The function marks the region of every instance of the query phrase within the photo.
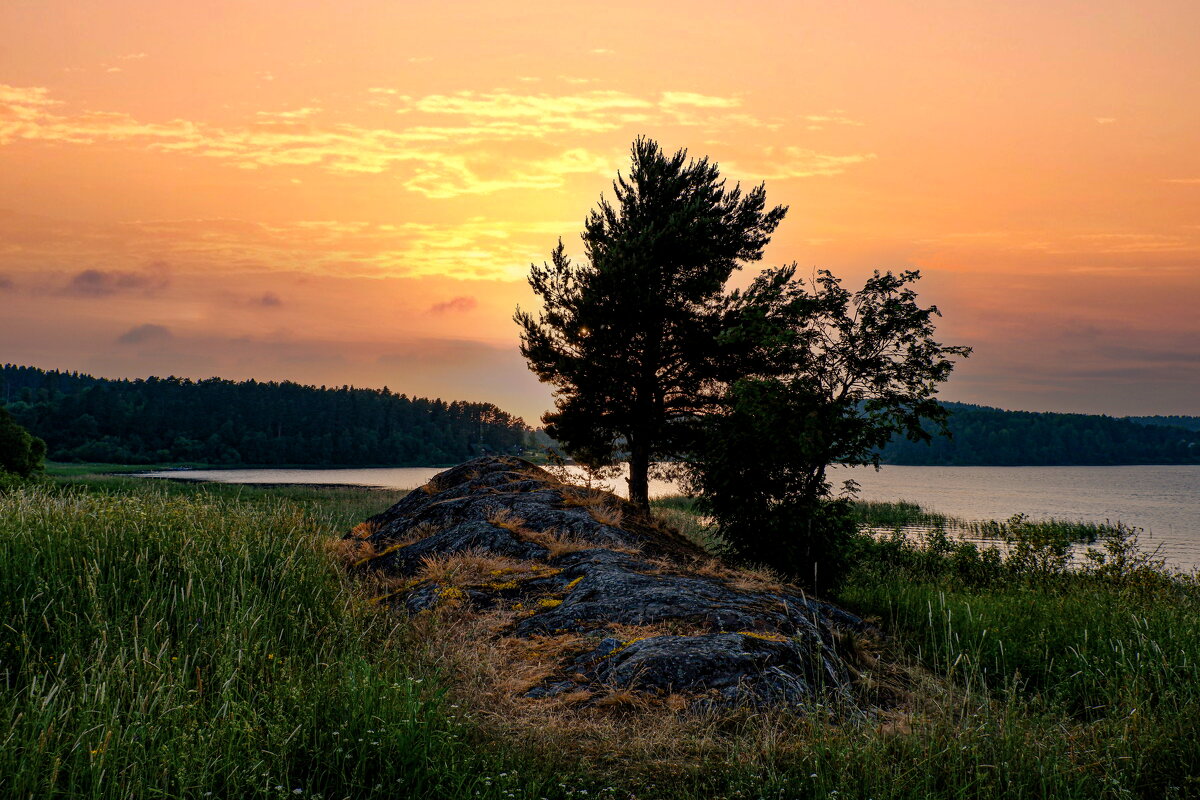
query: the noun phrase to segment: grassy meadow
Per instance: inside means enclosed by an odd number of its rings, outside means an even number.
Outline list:
[[[335,542],[343,531],[398,499],[401,493],[358,489],[254,488],[77,475],[52,478],[0,491],[0,796],[16,798],[390,797],[469,798],[633,797],[774,798],[1179,798],[1200,796],[1200,589],[1192,577],[1172,576],[1136,549],[1135,531],[1102,529],[1085,569],[1068,569],[1052,556],[1059,542],[1018,519],[1006,531],[1017,547],[1002,553],[955,541],[938,528],[922,539],[860,537],[853,571],[833,600],[877,621],[890,636],[874,646],[880,668],[859,678],[886,710],[853,716],[817,706],[798,714],[756,709],[722,715],[677,711],[643,702],[520,724],[476,703],[456,664],[423,647],[423,626],[454,621],[414,623],[369,603],[370,588],[346,576]],[[656,513],[712,547],[720,547],[685,499],[658,502]]]

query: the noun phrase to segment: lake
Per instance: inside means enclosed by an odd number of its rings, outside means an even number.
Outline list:
[[[859,499],[890,501],[904,499],[933,510],[968,520],[1006,519],[1016,513],[1024,513],[1032,519],[1052,518],[1098,522],[1119,521],[1145,529],[1143,544],[1158,546],[1173,566],[1188,570],[1200,569],[1200,466],[1047,467],[941,467],[885,466],[877,472],[869,468],[835,468],[830,477],[835,486],[849,477],[861,484]],[[185,470],[141,473],[147,477],[254,484],[316,484],[408,489],[421,485],[442,470],[434,468],[268,469]],[[651,497],[679,493],[672,483],[651,481]],[[624,480],[616,481],[618,493],[624,494]]]

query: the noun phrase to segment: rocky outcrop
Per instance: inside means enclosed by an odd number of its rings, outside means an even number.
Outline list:
[[[348,534],[363,551],[356,568],[390,579],[395,588],[378,599],[414,615],[452,606],[468,613],[500,615],[496,636],[566,643],[554,651],[551,674],[521,691],[531,699],[622,690],[726,704],[795,704],[832,697],[850,699],[855,667],[842,656],[842,641],[868,629],[860,618],[804,594],[720,565],[695,544],[640,514],[637,509],[614,495],[564,483],[532,464],[512,457],[483,457],[452,468]]]

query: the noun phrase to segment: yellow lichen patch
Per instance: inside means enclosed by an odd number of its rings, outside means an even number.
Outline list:
[[[650,636],[640,636],[624,641],[610,652],[603,657],[605,658],[609,658],[621,652],[636,643],[654,637]]]
[[[518,585],[518,581],[492,581],[483,585],[487,588],[496,591],[502,591],[515,589]]]
[[[466,593],[460,588],[452,586],[442,586],[436,591],[439,605],[458,605],[465,601],[467,597]]]
[[[565,586],[564,592],[568,592],[572,590],[583,580],[584,576],[581,575],[570,582]]]
[[[561,599],[554,597],[544,597],[537,600],[537,604],[539,607],[549,609],[561,605],[562,601]]]
[[[783,643],[792,641],[787,637],[777,633],[749,631],[738,631],[737,633],[740,635],[767,641]]]

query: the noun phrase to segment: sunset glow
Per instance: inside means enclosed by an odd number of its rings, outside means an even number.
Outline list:
[[[790,205],[765,261],[829,269],[852,285],[874,269],[920,268],[922,298],[941,307],[940,339],[976,348],[941,393],[946,399],[1023,409],[1122,414],[1200,414],[1200,5],[1191,0],[977,3],[664,2],[595,4],[467,2],[438,5],[372,0],[338,3],[9,0],[0,14],[0,361],[123,377],[175,374],[383,387],[416,395],[490,401],[534,423],[551,401],[518,354],[514,307],[535,302],[524,280],[530,262],[544,260],[559,238],[576,254],[584,216],[627,163],[630,143],[639,134],[717,161],[729,182],[766,183],[769,202]]]

